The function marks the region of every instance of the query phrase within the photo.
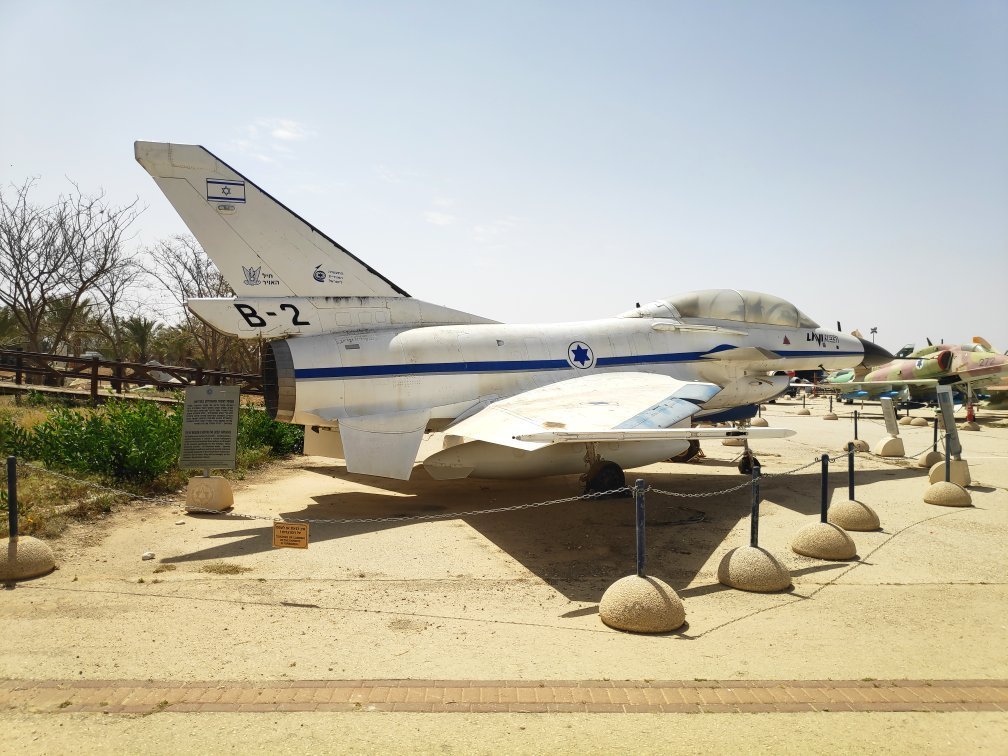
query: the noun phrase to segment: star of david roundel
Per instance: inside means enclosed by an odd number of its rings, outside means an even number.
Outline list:
[[[595,363],[595,357],[593,351],[586,343],[579,341],[575,341],[569,345],[567,356],[568,362],[574,367],[580,369],[587,369],[593,367]]]

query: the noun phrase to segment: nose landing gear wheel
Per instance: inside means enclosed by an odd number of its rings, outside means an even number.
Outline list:
[[[599,493],[626,487],[625,475],[622,468],[614,462],[602,462],[592,466],[587,473],[585,491],[587,493]],[[622,497],[628,497],[630,492],[622,492],[613,496]]]
[[[752,475],[753,464],[759,464],[758,459],[751,453],[742,456],[737,466],[740,473],[746,475]]]

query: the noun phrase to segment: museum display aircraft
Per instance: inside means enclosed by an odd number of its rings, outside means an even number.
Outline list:
[[[970,404],[978,388],[1001,381],[1008,375],[1008,356],[995,352],[989,343],[981,337],[974,337],[970,344],[931,344],[916,351],[905,347],[898,352],[896,358],[871,370],[852,368],[835,371],[827,377],[827,383],[837,388],[844,399],[875,399],[886,397],[904,400],[934,401],[936,385],[947,385],[962,396],[964,402]]]
[[[786,429],[692,427],[701,420],[745,419],[755,414],[756,405],[785,391],[788,375],[770,376],[769,371],[845,368],[862,362],[871,342],[822,328],[790,303],[772,295],[737,290],[704,290],[659,300],[610,318],[568,323],[511,325],[415,299],[201,146],[136,141],[135,158],[148,171],[235,292],[236,298],[190,299],[186,307],[212,328],[241,338],[265,338],[263,372],[266,406],[276,420],[306,425],[306,451],[344,459],[349,472],[406,480],[419,461],[434,479],[520,477],[583,473],[591,491],[623,486],[623,469],[674,457],[702,438],[791,435]]]

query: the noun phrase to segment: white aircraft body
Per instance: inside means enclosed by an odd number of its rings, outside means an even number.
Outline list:
[[[552,324],[508,325],[415,299],[200,146],[137,142],[134,152],[235,291],[237,298],[188,300],[187,308],[215,329],[243,338],[265,338],[264,385],[267,409],[278,420],[306,425],[306,451],[346,459],[347,471],[407,480],[417,461],[436,479],[526,477],[584,472],[591,490],[622,486],[624,468],[652,463],[684,452],[691,440],[732,435],[782,437],[793,432],[781,429],[692,428],[699,420],[752,417],[756,405],[785,391],[789,377],[767,375],[769,371],[844,368],[862,362],[863,340],[821,328],[789,303],[771,295],[731,290],[707,290],[658,301],[606,319]]]

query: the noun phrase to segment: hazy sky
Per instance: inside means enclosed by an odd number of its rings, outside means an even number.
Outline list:
[[[416,297],[510,322],[604,317],[655,299],[697,288],[748,288],[782,295],[824,325],[879,329],[878,341],[894,350],[906,342],[986,336],[1002,352],[1008,344],[1008,2],[520,2],[61,2],[0,0],[0,66],[4,79],[0,127],[0,178],[4,186],[39,175],[39,201],[68,188],[65,176],[122,202],[138,197],[148,208],[137,224],[139,245],[185,231],[185,226],[133,156],[134,139],[202,144]]]

